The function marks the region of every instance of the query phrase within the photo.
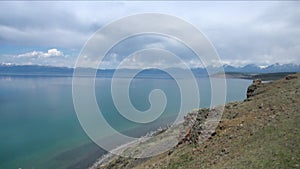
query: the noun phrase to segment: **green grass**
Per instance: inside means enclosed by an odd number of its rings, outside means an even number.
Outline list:
[[[298,112],[293,112],[295,115],[293,118],[288,118],[282,115],[277,118],[283,118],[280,122],[274,123],[270,125],[265,126],[262,130],[257,131],[254,136],[248,137],[244,137],[237,141],[233,148],[233,153],[237,153],[241,155],[236,158],[231,160],[230,163],[222,163],[215,168],[222,168],[226,166],[228,168],[251,168],[255,169],[264,168],[299,168],[300,162],[300,134],[300,125],[299,116],[296,115]],[[242,148],[238,147],[242,146]]]

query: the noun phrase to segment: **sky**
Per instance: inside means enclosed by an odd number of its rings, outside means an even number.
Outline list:
[[[118,2],[101,1],[83,2],[28,2],[24,1],[16,2],[8,2],[0,1],[0,64],[43,65],[73,67],[81,50],[89,38],[98,30],[104,26],[126,16],[143,13],[160,13],[172,15],[180,18],[193,25],[203,33],[215,48],[220,58],[220,63],[236,66],[243,66],[249,64],[255,64],[259,66],[264,66],[276,63],[284,64],[289,63],[300,64],[300,9],[300,2],[295,1],[287,2],[258,1],[254,2],[240,1],[227,2],[221,1],[207,2],[203,1],[193,2],[165,1],[141,2],[137,1],[131,2],[122,1]],[[105,57],[100,68],[115,68],[123,60],[134,51],[142,48],[153,47],[174,51],[191,67],[201,67],[201,62],[195,60],[191,51],[175,40],[157,36],[146,35],[131,38],[117,45]],[[177,64],[161,58],[155,57],[150,57],[146,59],[131,58],[130,62],[135,66],[144,67],[151,64],[171,67]]]

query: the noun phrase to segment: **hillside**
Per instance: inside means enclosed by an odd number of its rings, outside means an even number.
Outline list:
[[[95,168],[136,168],[140,169],[151,168],[193,168],[287,168],[300,168],[300,115],[300,73],[297,74],[290,75],[282,79],[268,83],[259,83],[255,84],[253,89],[248,94],[249,98],[242,102],[234,102],[226,105],[222,118],[215,132],[211,135],[209,139],[203,142],[199,141],[185,142],[177,147],[168,152],[151,158],[143,159],[135,159],[119,157],[115,157],[109,162],[104,164],[100,164]],[[195,132],[199,127],[193,127],[191,132]],[[197,112],[204,112],[207,110],[201,109]]]

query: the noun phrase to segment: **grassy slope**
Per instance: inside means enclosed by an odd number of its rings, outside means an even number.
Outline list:
[[[170,168],[258,168],[300,168],[300,80],[300,74],[298,73],[298,78],[289,80],[282,79],[268,84],[263,84],[258,90],[258,94],[243,102],[238,102],[227,104],[221,121],[216,131],[217,134],[207,141],[198,145],[183,145],[175,149],[169,156],[167,153],[144,160],[119,158],[118,163],[113,162],[110,168]]]

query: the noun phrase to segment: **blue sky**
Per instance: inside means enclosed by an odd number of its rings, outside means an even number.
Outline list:
[[[262,66],[277,63],[291,63],[300,64],[300,9],[300,2],[248,2],[244,1],[230,2],[217,1],[212,2],[109,2],[28,2],[0,2],[0,63],[11,64],[32,64],[73,67],[81,49],[90,36],[101,27],[115,20],[129,15],[148,12],[155,12],[173,15],[183,19],[192,24],[202,31],[215,47],[221,59],[221,63],[241,66],[252,63]],[[168,49],[175,49],[192,68],[202,65],[190,58],[191,52],[179,47],[172,42],[163,38],[146,36],[127,41],[128,45],[120,45],[106,57],[103,68],[114,68],[127,55],[139,46],[153,46]],[[146,59],[148,60],[136,60],[143,66],[154,62],[158,64],[173,66],[167,61],[160,63],[156,60]],[[133,50],[129,51],[127,46],[131,46]]]

